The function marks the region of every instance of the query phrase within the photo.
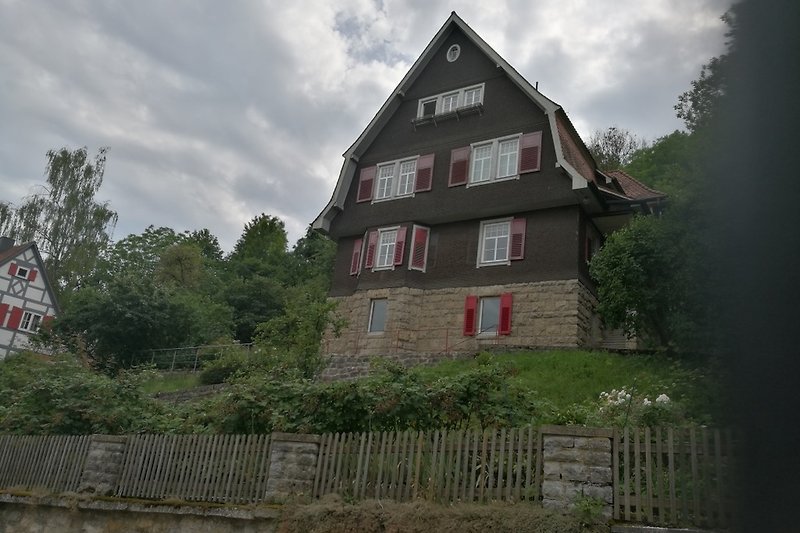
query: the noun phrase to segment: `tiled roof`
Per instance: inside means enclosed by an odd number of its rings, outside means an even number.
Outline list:
[[[647,186],[621,170],[615,170],[611,171],[604,171],[604,174],[616,180],[622,188],[626,196],[635,200],[667,197],[665,193],[658,191]]]
[[[1,252],[0,253],[0,264],[1,264],[14,257],[15,257],[30,246],[33,243],[27,243],[21,245],[13,246],[10,248]]]

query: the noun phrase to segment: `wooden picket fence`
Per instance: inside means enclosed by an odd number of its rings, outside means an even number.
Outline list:
[[[270,460],[270,435],[134,435],[129,437],[126,454],[116,491],[116,496],[149,499],[165,499],[174,498],[183,500],[241,504],[262,502],[265,496]]]
[[[324,434],[322,438],[313,493],[316,498],[332,492],[355,499],[386,498],[404,501],[420,498],[441,502],[484,502],[494,500],[512,501],[527,500],[538,501],[541,469],[539,451],[541,444],[538,429],[528,427],[496,430],[453,430]]]
[[[699,527],[725,527],[731,523],[731,506],[736,439],[732,432],[715,429],[690,427],[686,428],[627,428],[616,430],[613,442],[613,467],[615,494],[614,519],[632,521],[663,525],[691,525]]]
[[[15,488],[28,491],[43,488],[56,492],[73,492],[77,491],[86,460],[91,436],[22,436],[0,435],[0,488]]]

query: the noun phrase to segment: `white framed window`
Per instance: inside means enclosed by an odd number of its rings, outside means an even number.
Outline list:
[[[482,102],[482,99],[483,85],[467,89],[464,90],[464,96],[463,105],[465,106],[474,105]]]
[[[500,322],[501,297],[492,296],[494,297],[484,297],[480,298],[480,302],[478,326],[478,335],[496,336],[498,333]]]
[[[477,266],[507,265],[510,264],[510,257],[509,253],[511,230],[511,219],[487,221],[481,222],[480,231],[480,238],[478,250]]]
[[[470,183],[478,183],[490,181],[492,174],[492,152],[493,144],[486,144],[473,146],[472,153],[472,159],[470,179]]]
[[[459,93],[453,93],[446,95],[442,96],[441,112],[444,113],[455,111],[458,106],[458,101]]]
[[[414,196],[416,173],[418,155],[413,158],[393,161],[379,164],[376,179],[374,202],[403,197]]]
[[[412,195],[414,191],[416,173],[417,163],[416,159],[399,162],[399,178],[396,196],[398,197]]]
[[[519,176],[518,170],[519,166],[519,133],[517,135],[474,144],[471,147],[470,175],[468,185],[474,185],[515,178]]]
[[[375,200],[378,200],[392,197],[394,172],[394,164],[384,165],[378,167],[378,171]]]
[[[42,319],[42,315],[26,311],[23,315],[20,324],[19,329],[32,332],[37,330]]]
[[[18,266],[15,275],[16,277],[24,279],[27,279],[30,271],[27,268]]]
[[[391,229],[383,229],[378,231],[378,246],[376,262],[374,270],[394,268],[394,259],[397,236],[397,228]]]
[[[388,300],[384,298],[380,299],[372,299],[370,303],[370,312],[368,326],[368,333],[379,333],[385,331],[388,306]]]
[[[448,49],[446,55],[448,62],[454,62],[459,58],[460,54],[460,46],[457,44],[452,44]]]
[[[420,118],[452,112],[464,107],[483,103],[484,88],[484,84],[471,86],[424,98],[419,100],[417,117]]]

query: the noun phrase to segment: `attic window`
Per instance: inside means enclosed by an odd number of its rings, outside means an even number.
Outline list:
[[[473,86],[461,88],[436,95],[431,96],[420,99],[418,104],[417,119],[427,119],[435,116],[439,120],[446,118],[457,118],[457,114],[466,114],[472,112],[480,112],[480,107],[483,102],[484,90],[484,84],[480,84]]]
[[[446,55],[448,62],[454,62],[459,58],[460,54],[460,47],[458,44],[454,44],[448,49]]]
[[[26,279],[27,279],[29,274],[29,270],[27,268],[23,267],[18,267],[15,275],[19,278]]]

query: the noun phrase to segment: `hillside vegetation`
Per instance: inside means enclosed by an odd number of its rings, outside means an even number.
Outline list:
[[[581,424],[599,426],[650,425],[694,423],[724,424],[719,373],[711,363],[646,355],[625,355],[575,350],[484,354],[470,360],[444,362],[436,366],[408,369],[376,358],[371,376],[351,381],[326,383],[305,379],[292,359],[274,354],[227,354],[206,369],[206,374],[222,379],[229,385],[214,397],[177,405],[152,398],[152,390],[191,388],[199,381],[194,377],[165,378],[148,368],[121,372],[114,377],[88,369],[72,356],[62,356],[51,361],[29,356],[14,357],[0,363],[0,432],[49,434],[159,432],[174,433],[260,433],[273,431],[320,432],[514,426],[529,424]]]

